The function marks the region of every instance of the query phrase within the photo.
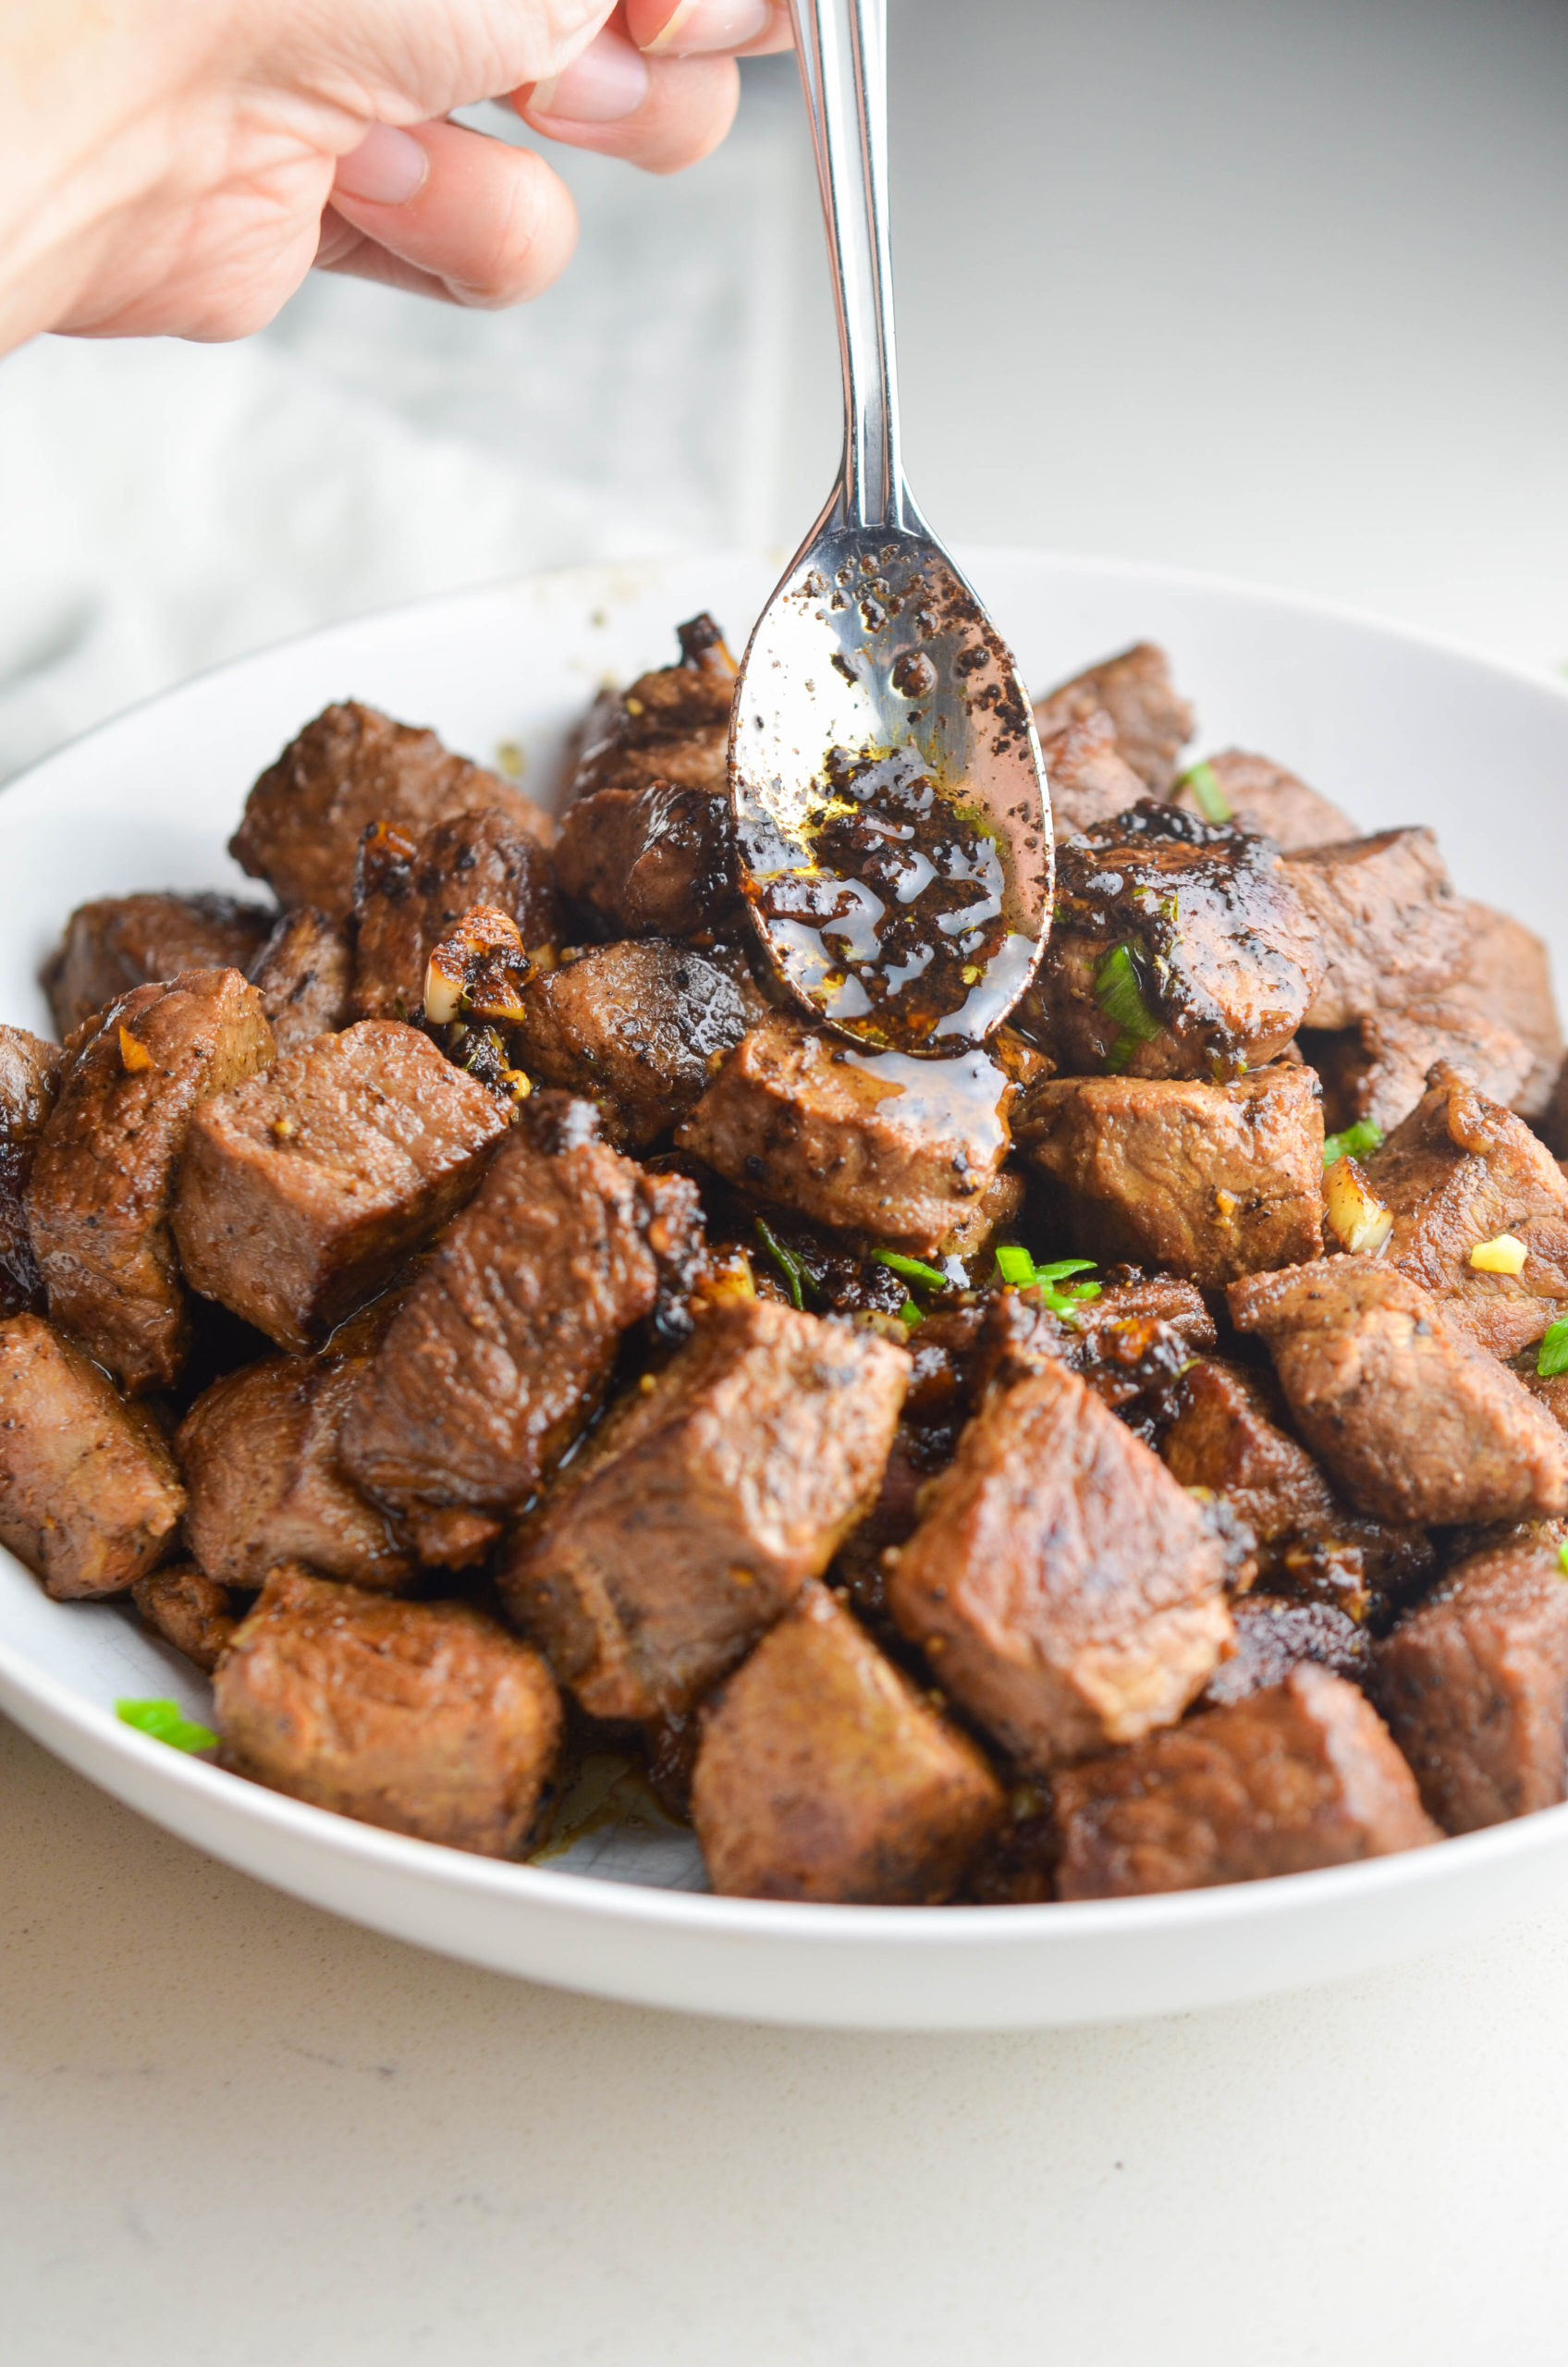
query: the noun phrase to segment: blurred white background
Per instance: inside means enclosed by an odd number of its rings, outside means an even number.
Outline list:
[[[0,1726],[0,2350],[18,2367],[1562,2367],[1568,2132],[1568,1908],[1464,1952],[1339,1991],[1128,2030],[980,2040],[873,2040],[724,2029],[567,2000],[418,1955],[273,1895],[157,1834]],[[1549,0],[894,0],[894,159],[909,459],[920,498],[945,534],[1138,555],[1330,594],[1546,667],[1568,659],[1568,6]],[[197,666],[336,616],[525,568],[678,544],[793,543],[825,494],[837,450],[837,376],[810,172],[788,65],[753,68],[736,141],[689,179],[649,184],[592,159],[563,158],[585,219],[572,275],[528,314],[469,318],[345,282],[313,284],[247,349],[39,345],[0,365],[0,772]]]

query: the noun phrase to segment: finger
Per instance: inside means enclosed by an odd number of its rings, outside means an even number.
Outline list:
[[[529,126],[563,143],[612,155],[656,174],[673,173],[699,161],[719,144],[731,126],[739,98],[739,75],[731,58],[716,56],[677,60],[644,56],[613,22],[561,73],[513,93],[513,104]]]
[[[401,130],[379,124],[338,165],[328,214],[368,242],[362,247],[348,247],[325,222],[319,261],[325,267],[444,293],[459,303],[494,308],[529,300],[550,285],[569,262],[576,239],[575,207],[563,184],[539,155],[441,120]]]
[[[787,0],[625,0],[624,13],[629,37],[645,55],[675,58],[724,53],[746,56],[790,48],[792,33]]]

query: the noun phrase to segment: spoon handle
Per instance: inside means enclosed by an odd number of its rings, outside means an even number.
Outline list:
[[[875,528],[915,525],[901,471],[886,170],[886,0],[790,0],[802,83],[811,123],[833,277],[842,363],[846,423],[844,456],[835,507],[840,523]]]

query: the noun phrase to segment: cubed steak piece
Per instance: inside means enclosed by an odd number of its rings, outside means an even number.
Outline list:
[[[689,1268],[703,1240],[699,1196],[685,1177],[648,1175],[597,1138],[597,1116],[589,1105],[549,1093],[529,1101],[475,1197],[453,1225],[397,1317],[357,1390],[341,1430],[343,1463],[363,1490],[408,1519],[423,1560],[459,1565],[477,1558],[499,1532],[499,1515],[521,1505],[550,1475],[600,1405],[623,1331],[655,1312],[662,1293]]]
[[[106,1376],[76,1346],[42,1318],[24,1312],[0,1322],[0,1542],[31,1568],[56,1600],[88,1599],[122,1593],[168,1552],[186,1502],[173,1456],[146,1410],[121,1398]]]
[[[1107,820],[1138,802],[1145,793],[1145,784],[1119,752],[1112,719],[1103,709],[1093,709],[1041,742],[1055,832],[1058,840]]]
[[[1144,1077],[1231,1078],[1281,1053],[1314,1001],[1325,957],[1276,848],[1227,825],[1209,825],[1174,806],[1148,800],[1058,846],[1055,918],[1038,977],[1023,1006],[1026,1021],[1068,1074],[1122,1073]]]
[[[867,1054],[829,1040],[792,1015],[776,1012],[748,1032],[679,1132],[677,1141],[730,1182],[828,1225],[925,1257],[941,1249],[992,1184],[1011,1146],[1007,1113],[1014,1087],[984,1051],[936,1061],[893,1053]]]
[[[1280,1684],[1147,1737],[1128,1751],[1070,1769],[1055,1782],[1055,1814],[1060,1843],[1056,1892],[1064,1901],[1178,1891],[1294,1873],[1395,1853],[1441,1838],[1422,1808],[1412,1773],[1376,1712],[1356,1686],[1325,1668],[1304,1662]]]
[[[58,1048],[18,1027],[0,1025],[0,1318],[26,1310],[42,1311],[44,1290],[27,1221],[25,1194],[40,1136],[56,1098],[64,1063]]]
[[[1300,851],[1283,859],[1284,874],[1305,910],[1310,936],[1319,948],[1323,965],[1303,1024],[1312,1029],[1342,1029],[1378,1011],[1397,1011],[1415,1001],[1441,996],[1447,983],[1461,970],[1468,934],[1464,908],[1454,895],[1433,833],[1425,828],[1396,829]]]
[[[977,1335],[970,1365],[970,1390],[974,1401],[994,1386],[1007,1386],[1049,1362],[1064,1362],[1114,1411],[1152,1391],[1162,1392],[1194,1358],[1216,1344],[1216,1326],[1200,1293],[1192,1283],[1173,1278],[1155,1277],[1107,1284],[1097,1298],[1076,1305],[1068,1319],[1050,1309],[1038,1288],[1007,1289],[988,1296],[976,1313]],[[918,1357],[930,1318],[913,1337]]]
[[[561,1725],[559,1696],[540,1655],[477,1609],[459,1602],[407,1602],[325,1580],[287,1564],[274,1572],[215,1674],[214,1700],[227,1767],[279,1792],[372,1824],[498,1858],[515,1855],[528,1835],[557,1755]]]
[[[1348,1256],[1239,1282],[1228,1293],[1231,1320],[1240,1331],[1260,1333],[1268,1345],[1294,1424],[1355,1507],[1388,1523],[1448,1525],[1556,1517],[1568,1511],[1568,1438],[1516,1377],[1450,1322],[1442,1305],[1385,1262]]]
[[[927,1652],[942,1686],[1025,1765],[1045,1769],[1085,1756],[1175,1719],[1203,1686],[1231,1637],[1220,1550],[1195,1504],[1154,1455],[1065,1365],[1048,1365],[988,1397],[962,1434],[953,1464],[930,1484],[920,1527],[890,1561],[888,1603],[902,1632]]]
[[[1367,1182],[1394,1219],[1385,1261],[1441,1301],[1452,1327],[1504,1359],[1539,1337],[1568,1301],[1568,1178],[1523,1120],[1486,1098],[1451,1070],[1437,1068],[1428,1093],[1366,1165]],[[1525,1252],[1518,1272],[1505,1270],[1516,1257],[1514,1243]]]
[[[1002,1790],[974,1743],[942,1720],[821,1584],[813,1581],[705,1710],[692,1786],[692,1813],[713,1888],[721,1895],[889,1905],[932,1905],[946,1901],[1003,1815]]]
[[[67,922],[62,941],[44,967],[42,978],[60,1036],[67,1036],[120,996],[141,985],[167,981],[189,970],[248,969],[277,917],[270,908],[214,893],[149,892],[93,901],[78,908]]]
[[[864,1331],[756,1299],[722,1302],[704,1312],[690,1343],[618,1407],[533,1522],[525,1523],[497,1580],[509,1611],[593,1716],[649,1720],[684,1709],[739,1660],[811,1578],[825,1571],[842,1539],[875,1502],[911,1370],[906,1351]]]
[[[1370,1013],[1352,1028],[1329,1032],[1302,1030],[1297,1047],[1322,1081],[1328,1130],[1336,1133],[1366,1119],[1386,1134],[1409,1115],[1426,1093],[1429,1072],[1440,1062],[1489,1098],[1511,1108],[1531,1074],[1532,1056],[1523,1038],[1477,1010],[1447,999],[1414,1000],[1400,1010]]]
[[[1226,1706],[1282,1683],[1295,1666],[1311,1662],[1365,1687],[1372,1668],[1373,1640],[1369,1630],[1346,1610],[1329,1602],[1252,1591],[1232,1605],[1236,1650],[1217,1666],[1196,1705],[1199,1710]]]
[[[1033,1089],[1013,1127],[1029,1162],[1060,1188],[1071,1247],[1096,1257],[1170,1268],[1203,1287],[1219,1287],[1242,1275],[1315,1258],[1322,1254],[1324,1134],[1319,1087],[1314,1073],[1297,1063],[1279,1063],[1222,1085],[1189,1080],[1112,1077],[1052,1079]]]
[[[606,789],[638,789],[655,782],[703,788],[723,798],[727,790],[727,749],[736,668],[717,627],[705,611],[677,629],[680,656],[677,663],[638,677],[624,693],[606,693],[596,705],[585,727],[568,795],[571,803]]]
[[[371,1360],[369,1352],[337,1355],[330,1349],[314,1358],[276,1357],[226,1376],[203,1392],[185,1417],[177,1438],[177,1452],[190,1496],[185,1535],[201,1569],[227,1587],[254,1590],[279,1562],[299,1561],[318,1573],[374,1591],[396,1591],[412,1582],[417,1565],[410,1543],[391,1517],[362,1496],[338,1461],[337,1434],[345,1411]]]
[[[728,801],[719,789],[655,779],[638,787],[602,788],[578,798],[564,813],[555,852],[557,884],[595,933],[612,938],[651,935],[697,937],[731,928],[739,917],[732,823]]]
[[[1174,688],[1166,654],[1155,644],[1143,643],[1095,666],[1058,687],[1035,705],[1035,716],[1042,742],[1100,709],[1109,716],[1121,754],[1147,788],[1160,797],[1168,794],[1175,779],[1180,754],[1194,729],[1194,712]]]
[[[1470,1831],[1523,1815],[1568,1798],[1568,1587],[1555,1546],[1517,1540],[1464,1560],[1376,1650],[1373,1694],[1412,1768],[1429,1814],[1450,1834]]]
[[[452,1068],[425,1036],[396,1022],[363,1022],[283,1058],[270,1073],[203,1105],[188,1136],[173,1218],[187,1280],[296,1354],[307,1351],[387,1281],[409,1253],[444,1223],[472,1192],[495,1142],[507,1131],[508,1116],[484,1086]]]
[[[518,1056],[529,1074],[591,1100],[601,1110],[606,1136],[627,1149],[644,1150],[694,1109],[724,1058],[767,1010],[741,954],[719,948],[709,953],[657,938],[597,947],[533,981],[524,993],[525,1016],[516,1035]]]
[[[342,922],[352,911],[357,852],[366,827],[383,821],[417,835],[441,820],[475,810],[499,808],[523,831],[548,846],[554,827],[541,807],[514,784],[447,750],[434,732],[399,724],[375,710],[353,702],[327,706],[256,780],[228,851],[250,875],[266,879],[284,906],[308,904]]]
[[[433,950],[472,907],[484,904],[516,921],[524,948],[533,954],[557,944],[561,928],[548,852],[508,814],[494,808],[463,813],[438,823],[416,840],[403,830],[372,827],[361,842],[356,872],[355,945],[352,1014],[359,1019],[413,1019],[423,1003],[427,963]]]
[[[325,1034],[335,1033],[347,1024],[354,960],[345,926],[312,907],[301,906],[282,914],[251,965],[249,975],[259,992],[280,1054],[295,1051]]]
[[[209,1100],[265,1070],[274,1059],[274,1042],[257,990],[233,968],[186,972],[168,984],[145,984],[113,1002],[72,1064],[40,1139],[25,1196],[28,1221],[52,1317],[80,1335],[92,1354],[131,1388],[168,1385],[178,1377],[189,1349],[190,1321],[170,1220],[178,1168],[192,1118]]]
[[[1202,767],[1194,767],[1176,790],[1174,802],[1212,820],[1231,819],[1243,831],[1266,837],[1285,852],[1354,839],[1357,827],[1343,812],[1281,766],[1261,754],[1231,749],[1209,757]],[[1199,772],[1206,795],[1200,797],[1192,779]]]
[[[129,1591],[142,1619],[165,1642],[203,1671],[211,1673],[232,1640],[239,1620],[230,1592],[190,1563],[156,1570],[135,1582]]]
[[[1469,935],[1462,975],[1445,989],[1445,1000],[1524,1040],[1531,1062],[1520,1087],[1507,1099],[1527,1120],[1540,1117],[1548,1107],[1563,1055],[1563,1036],[1552,989],[1550,956],[1545,942],[1519,922],[1476,901],[1464,900]]]

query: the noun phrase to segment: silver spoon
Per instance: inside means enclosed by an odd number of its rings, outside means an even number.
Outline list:
[[[909,496],[900,463],[886,185],[886,0],[790,0],[834,271],[847,418],[843,460],[832,498],[760,617],[738,672],[729,749],[729,777],[743,894],[766,960],[810,1015],[869,1049],[949,1056],[984,1042],[1012,1008],[1034,975],[1048,926],[1053,857],[1049,803],[1028,697],[1008,648]]]

